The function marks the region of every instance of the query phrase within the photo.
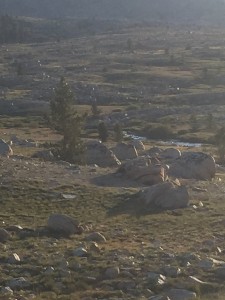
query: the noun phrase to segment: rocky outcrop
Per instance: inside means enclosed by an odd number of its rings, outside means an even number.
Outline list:
[[[115,147],[111,149],[118,159],[121,160],[133,159],[139,156],[136,149],[134,145],[123,143],[118,143]]]
[[[215,161],[213,157],[205,153],[201,152],[183,152],[181,156],[173,162],[170,166],[169,175],[182,178],[191,179],[206,180],[210,180],[215,177],[216,169]]]
[[[11,147],[2,139],[0,139],[0,156],[3,156],[8,157],[12,155],[13,155],[13,151]]]
[[[189,203],[189,198],[190,198],[186,187],[170,182],[163,182],[165,183],[160,183],[148,188],[144,189],[140,192],[139,196],[140,202],[147,206],[145,207],[152,206],[157,207],[161,209],[175,209],[187,207]]]
[[[88,165],[93,165],[95,164],[101,167],[110,167],[117,166],[121,164],[120,162],[111,150],[110,150],[103,144],[99,141],[90,141],[86,143],[85,148],[86,148],[85,153],[85,160]]]
[[[130,179],[146,185],[153,185],[162,182],[166,179],[165,169],[159,164],[152,164],[150,159],[147,157],[138,157],[138,158],[131,160],[129,160],[122,164],[118,171],[119,172],[123,174]]]

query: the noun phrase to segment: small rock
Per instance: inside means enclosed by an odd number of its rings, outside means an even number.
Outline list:
[[[13,264],[19,263],[21,260],[18,254],[14,253],[8,258],[8,263]]]
[[[108,268],[105,272],[105,277],[108,279],[115,279],[120,274],[120,270],[119,267],[112,267]]]
[[[81,247],[79,248],[78,248],[74,250],[73,251],[73,256],[79,257],[83,257],[87,256],[87,250],[85,248]]]
[[[86,240],[90,241],[101,242],[106,242],[106,238],[101,233],[97,232],[95,232],[91,233],[88,237],[87,235]]]
[[[10,236],[9,232],[2,228],[0,228],[0,242],[3,243],[10,239],[11,236]]]
[[[53,267],[47,267],[44,272],[44,274],[49,275],[53,274],[55,270]]]
[[[100,253],[100,249],[97,243],[95,242],[91,242],[90,246],[90,250],[94,252]]]
[[[165,275],[169,277],[174,277],[174,278],[178,276],[180,273],[181,275],[181,269],[177,267],[171,266],[164,266],[162,270]]]

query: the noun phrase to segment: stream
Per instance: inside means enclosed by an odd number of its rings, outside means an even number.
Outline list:
[[[161,140],[151,140],[156,142],[164,145],[176,146],[187,147],[200,147],[203,145],[200,143],[185,142],[174,140],[163,141]],[[145,141],[149,140],[151,139],[149,139],[145,137],[132,134],[124,131],[123,133],[125,138],[127,137],[131,138],[135,140]]]

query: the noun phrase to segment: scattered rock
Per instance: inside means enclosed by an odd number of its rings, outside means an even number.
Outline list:
[[[99,242],[101,243],[102,242],[106,242],[106,238],[101,233],[97,232],[94,232],[92,233],[86,237],[87,242],[88,241],[92,241]]]
[[[183,208],[188,206],[190,197],[189,196],[187,189],[185,186],[178,186],[171,182],[166,182],[158,184],[157,184],[150,187],[144,189],[139,192],[139,200],[147,206],[155,206],[162,209],[174,209]]]
[[[49,218],[47,224],[48,229],[54,232],[68,236],[72,234],[78,234],[80,233],[80,229],[79,222],[73,218],[69,216],[65,215],[57,214],[53,214],[49,216]]]

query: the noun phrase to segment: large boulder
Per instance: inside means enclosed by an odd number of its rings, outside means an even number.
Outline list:
[[[2,139],[0,139],[0,156],[3,156],[8,157],[12,155],[13,155],[13,151],[11,147]]]
[[[118,143],[115,147],[111,149],[118,159],[121,160],[133,159],[139,156],[136,149],[134,145],[124,143],[120,142],[122,143]]]
[[[170,165],[169,174],[173,176],[182,178],[191,179],[206,180],[210,180],[215,177],[216,170],[216,166],[215,161],[213,157],[205,153],[201,152],[183,152],[181,156],[177,159]]]
[[[96,164],[101,167],[110,167],[117,166],[121,164],[120,162],[111,150],[110,150],[103,144],[99,141],[90,141],[86,143],[85,148],[86,148],[85,155],[85,159],[87,164],[90,165]]]
[[[47,226],[49,230],[58,234],[63,234],[67,236],[71,235],[72,234],[77,234],[81,233],[81,228],[78,221],[71,217],[66,215],[58,214],[53,214],[51,215],[50,215],[47,222]]]
[[[185,186],[181,186],[172,182],[163,182],[165,183],[160,183],[145,189],[141,190],[139,194],[140,196],[139,198],[142,203],[147,206],[152,206],[157,207],[161,209],[175,209],[187,207],[189,203],[190,198],[186,187]]]
[[[142,184],[149,185],[153,185],[162,182],[166,179],[165,169],[159,164],[152,164],[150,159],[146,157],[138,157],[138,158],[124,162],[121,166],[118,171],[119,172],[123,174],[127,177]]]
[[[176,159],[180,157],[181,155],[181,151],[175,148],[166,148],[165,150],[160,153],[160,157],[162,158],[169,159]]]
[[[142,141],[137,139],[133,139],[135,140],[132,140],[130,144],[134,146],[138,152],[140,151],[144,151],[145,149],[145,147]]]

